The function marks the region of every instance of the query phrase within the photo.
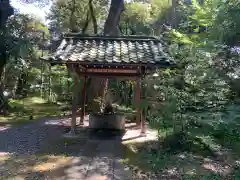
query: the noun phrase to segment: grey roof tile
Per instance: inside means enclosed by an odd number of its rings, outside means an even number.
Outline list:
[[[164,47],[158,39],[152,37],[134,36],[123,36],[119,37],[103,36],[84,36],[77,34],[70,34],[64,38],[54,54],[47,59],[51,59],[53,63],[63,63],[66,61],[92,62],[103,63],[120,63],[143,64],[151,64],[168,66],[175,65],[175,63],[171,57],[164,51]]]

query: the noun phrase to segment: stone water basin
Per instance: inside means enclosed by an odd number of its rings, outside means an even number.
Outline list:
[[[125,128],[125,117],[124,115],[119,113],[109,114],[95,113],[91,113],[89,117],[89,128],[96,129],[107,129],[120,130],[124,130]]]

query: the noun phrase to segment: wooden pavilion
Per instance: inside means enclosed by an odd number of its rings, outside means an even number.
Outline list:
[[[136,89],[135,98],[136,104],[140,104],[141,98],[141,90],[140,82],[142,77],[149,74],[154,73],[157,68],[166,68],[176,66],[173,60],[166,52],[160,40],[153,37],[137,36],[120,36],[116,37],[110,36],[84,36],[80,34],[73,33],[65,35],[60,45],[52,56],[43,58],[41,59],[47,60],[51,65],[58,64],[66,64],[69,71],[75,74],[74,79],[75,89],[77,89],[79,77],[83,82],[82,91],[81,113],[80,122],[83,122],[85,114],[86,79],[89,77],[101,77],[106,79],[111,78],[123,78],[136,81]],[[72,106],[72,113],[71,130],[75,133],[77,112],[77,90],[74,94]],[[141,119],[141,110],[139,105],[137,108],[137,114],[136,118],[137,122],[141,122],[141,132],[145,133],[145,119]]]

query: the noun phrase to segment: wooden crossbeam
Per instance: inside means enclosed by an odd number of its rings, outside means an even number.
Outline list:
[[[85,72],[90,73],[114,73],[125,74],[129,74],[133,73],[131,74],[136,74],[137,72],[137,70],[133,69],[113,69],[99,68],[100,69],[93,68],[89,68],[85,70],[87,71]]]

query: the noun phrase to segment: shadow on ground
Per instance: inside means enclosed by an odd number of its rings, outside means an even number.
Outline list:
[[[140,179],[147,179],[147,177],[152,177],[149,179],[153,179],[152,175],[158,179],[223,179],[234,180],[240,178],[240,170],[239,165],[240,159],[239,150],[239,146],[237,146],[237,140],[238,136],[228,137],[226,131],[230,130],[229,126],[222,127],[222,124],[214,127],[203,123],[201,126],[191,126],[189,130],[186,130],[186,133],[180,133],[170,134],[163,138],[156,141],[150,141],[142,143],[133,143],[127,144],[128,147],[125,152],[128,156],[124,158],[124,163],[130,165],[132,170],[139,174]],[[225,133],[225,136],[218,132],[221,128],[221,133]],[[225,142],[223,139],[225,137]]]
[[[6,179],[66,179],[89,179],[104,178],[120,180],[124,175],[125,172],[124,167],[120,162],[124,155],[122,149],[122,138],[123,134],[116,131],[103,131],[93,132],[85,127],[78,127],[78,138],[67,139],[62,136],[69,131],[69,127],[60,122],[65,119],[51,118],[51,120],[47,119],[40,120],[33,124],[24,125],[7,129],[0,132],[0,137],[1,143],[0,147],[1,155],[0,172],[1,178]]]
[[[176,134],[170,135],[162,140],[138,142],[133,141],[143,137],[138,135],[122,140],[122,134],[110,131],[100,131],[93,133],[86,127],[79,127],[78,130],[79,137],[72,139],[63,138],[63,134],[69,131],[69,126],[64,125],[62,121],[67,118],[52,118],[51,120],[45,119],[35,122],[37,123],[7,129],[0,132],[0,139],[1,143],[0,148],[0,152],[7,152],[1,154],[0,174],[3,179],[59,179],[89,178],[96,179],[96,175],[101,175],[102,179],[110,179],[114,176],[113,169],[124,164],[121,168],[125,172],[129,171],[133,173],[131,179],[141,180],[148,179],[205,179],[237,179],[240,175],[238,167],[240,162],[239,157],[230,152],[228,147],[218,143],[208,143],[213,140],[211,136],[214,132],[206,134],[198,132],[196,127],[192,134]],[[121,175],[116,175],[115,179],[121,179]],[[129,129],[134,129],[136,128],[133,124]],[[210,130],[212,126],[206,127]],[[129,142],[127,140],[134,140]]]

